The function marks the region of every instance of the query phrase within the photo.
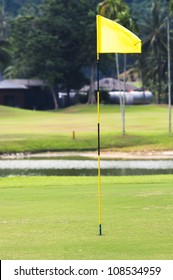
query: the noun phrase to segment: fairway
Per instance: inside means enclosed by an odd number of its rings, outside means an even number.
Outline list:
[[[0,216],[0,259],[5,259],[10,260],[17,259],[43,259],[47,260],[58,259],[62,260],[67,259],[81,260],[85,259],[94,260],[100,259],[104,260],[117,259],[173,259],[172,241],[173,225],[173,175],[162,175],[158,176],[109,177],[101,177],[102,201],[102,214],[103,236],[98,235],[97,183],[97,177],[22,177],[0,178],[0,203],[1,207]]]
[[[17,152],[31,152],[56,151],[70,151],[97,150],[97,107],[93,105],[77,105],[62,110],[45,112],[24,110],[15,108],[0,106],[0,125],[1,129],[0,138],[0,153]],[[126,114],[125,121],[126,135],[122,137],[121,115],[119,105],[101,105],[101,149],[112,149],[116,151],[120,149],[126,151],[173,150],[173,134],[168,134],[168,109],[166,105],[152,105],[130,106],[126,106]],[[75,133],[75,139],[73,139],[73,133]]]

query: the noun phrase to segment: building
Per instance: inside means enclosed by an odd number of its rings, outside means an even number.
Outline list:
[[[6,80],[0,81],[0,104],[2,105],[21,108],[29,109],[44,110],[53,108],[53,104],[52,97],[45,82],[41,80],[27,79],[10,79]]]
[[[15,107],[19,107],[24,108],[26,93],[27,87],[24,85],[20,85],[16,83],[6,80],[0,82],[0,104],[2,105]]]
[[[131,83],[131,79],[127,82],[123,82],[123,81],[112,78],[104,78],[99,80],[99,85],[101,100],[101,102],[109,104],[120,104],[123,97],[126,104],[129,105],[136,104],[134,105],[141,104],[149,104],[153,102],[153,96],[152,92],[148,91],[144,91],[139,89]],[[80,90],[79,94],[83,95],[87,95],[91,86],[87,85]],[[94,86],[96,92],[97,90],[97,81],[95,81]]]

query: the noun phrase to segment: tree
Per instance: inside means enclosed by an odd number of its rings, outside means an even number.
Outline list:
[[[98,10],[100,14],[101,15],[102,15],[113,20],[118,19],[118,14],[122,13],[128,6],[121,0],[105,0],[98,4]]]
[[[34,4],[36,5],[40,4],[43,0],[0,0],[0,6],[1,4],[4,8],[5,12],[7,12],[7,13],[12,15],[15,16],[17,15],[21,7],[24,7],[26,5],[30,5]]]
[[[91,62],[90,53],[86,51],[86,47],[91,45],[87,22],[88,24],[89,12],[88,7],[85,3],[87,1],[69,0],[62,1],[60,0],[45,0],[43,4],[40,7],[39,15],[35,16],[31,15],[25,15],[16,17],[12,22],[11,27],[11,41],[14,47],[13,52],[15,71],[15,76],[22,77],[39,77],[47,80],[53,94],[56,109],[58,106],[56,95],[56,89],[58,84],[59,90],[65,90],[68,94],[71,89],[76,89],[80,88],[84,80],[83,68]],[[94,31],[91,25],[93,35]]]
[[[87,15],[84,20],[85,30],[84,42],[82,48],[83,57],[83,61],[85,61],[86,66],[89,70],[90,76],[90,87],[88,97],[88,104],[95,104],[96,102],[95,92],[94,81],[94,77],[96,58],[96,35],[95,30],[96,14],[95,14],[97,3],[98,1],[93,0],[91,1],[85,1],[87,6],[86,9],[88,11]]]
[[[156,0],[143,0],[141,1],[133,0],[132,8],[133,12],[138,24],[139,28],[140,36],[142,39],[143,45],[141,59],[141,70],[143,74],[143,83],[145,87],[149,87],[155,94],[158,103],[163,102],[167,102],[167,95],[168,85],[167,81],[168,71],[167,62],[168,64],[168,58],[167,29],[168,1],[171,9],[172,0],[154,1]],[[172,47],[172,29],[173,23],[171,15],[169,18],[170,24],[170,44]],[[141,18],[141,13],[143,15]]]
[[[3,71],[6,67],[10,60],[10,50],[9,52],[10,47],[9,40],[8,42],[7,35],[7,15],[4,10],[4,7],[2,6],[0,6],[0,71],[3,72]]]
[[[143,54],[145,58],[143,66],[144,70],[145,83],[150,81],[152,83],[152,87],[158,92],[157,99],[158,103],[162,102],[161,101],[161,97],[163,84],[163,80],[165,79],[165,75],[167,67],[167,59],[166,55],[167,51],[166,20],[167,15],[165,9],[161,3],[161,2],[157,0],[153,0],[152,5],[150,12],[147,16],[147,18],[144,16],[142,21],[139,26],[143,33]]]

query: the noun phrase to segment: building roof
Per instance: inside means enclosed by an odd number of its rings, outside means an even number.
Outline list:
[[[46,86],[47,85],[45,81],[44,80],[36,79],[8,79],[9,82],[15,83],[19,85],[23,85],[28,87],[32,86],[33,87],[38,86],[38,87],[42,86]]]
[[[41,80],[31,79],[8,79],[0,81],[0,89],[28,89],[30,87],[39,87],[46,86],[46,85],[45,81]]]
[[[18,84],[8,80],[2,80],[4,81],[0,81],[0,89],[27,89],[27,86]]]
[[[99,84],[100,90],[112,91],[115,90],[124,90],[124,82],[122,81],[118,81],[117,79],[111,78],[104,78],[99,80]],[[125,90],[128,91],[137,89],[136,87],[128,83],[125,83]],[[85,86],[81,88],[80,92],[86,92],[88,91],[90,87],[89,85],[85,85]],[[94,85],[95,90],[97,90],[97,80],[96,82],[95,80]]]

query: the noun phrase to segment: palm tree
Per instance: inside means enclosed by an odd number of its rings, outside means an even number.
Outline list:
[[[171,104],[171,69],[170,52],[170,14],[171,4],[173,3],[168,3],[171,1],[167,1],[167,45],[168,61],[168,108],[169,112],[168,117],[169,115],[168,119],[168,123],[169,121],[168,128],[170,134],[172,131],[172,121]]]
[[[2,6],[0,6],[0,68],[1,72],[7,65],[10,60],[10,53],[9,49],[10,45],[8,40],[7,39],[7,34],[6,36],[7,30],[7,22],[8,20],[7,15],[4,10],[4,7]]]
[[[166,0],[166,2],[167,2],[169,6],[169,9],[172,13],[173,11],[173,0]]]
[[[151,9],[150,13],[147,17],[143,16],[143,20],[139,25],[139,27],[143,33],[143,52],[145,59],[143,57],[144,64],[141,66],[144,67],[144,71],[145,81],[148,81],[148,77],[153,77],[153,82],[152,86],[156,86],[157,96],[157,100],[159,104],[161,102],[162,86],[162,81],[166,70],[167,64],[166,65],[167,60],[166,53],[167,53],[166,20],[167,15],[165,9],[161,6],[161,2],[157,0],[153,0]]]
[[[118,13],[120,13],[125,10],[125,9],[127,5],[121,0],[106,0],[98,4],[98,10],[99,14],[104,16],[113,20],[118,19]]]
[[[103,2],[99,3],[97,9],[99,14],[104,16],[110,19],[114,20],[118,22],[127,28],[134,31],[137,31],[137,26],[134,20],[132,19],[130,9],[128,5],[122,0],[104,0]]]

